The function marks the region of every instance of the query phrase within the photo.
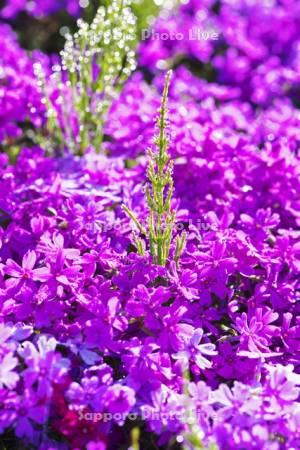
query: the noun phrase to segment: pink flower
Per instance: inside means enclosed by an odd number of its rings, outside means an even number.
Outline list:
[[[40,281],[42,282],[47,280],[49,275],[49,270],[47,267],[43,267],[35,269],[34,268],[37,258],[35,251],[29,250],[23,257],[21,266],[11,259],[8,259],[6,263],[5,270],[6,274],[12,277],[14,279],[9,281],[9,285],[15,287],[28,281]]]

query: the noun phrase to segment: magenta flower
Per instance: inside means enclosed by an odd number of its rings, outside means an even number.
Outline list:
[[[115,384],[115,385],[108,387],[102,398],[102,403],[105,409],[109,412],[116,415],[121,413],[121,419],[113,419],[120,425],[124,423],[127,414],[129,413],[136,402],[135,391],[129,387],[120,385],[121,384]]]
[[[241,317],[236,317],[236,327],[241,336],[241,349],[248,349],[253,352],[268,352],[271,342],[271,338],[275,335],[278,330],[277,326],[271,325],[271,323],[278,319],[278,314],[273,312],[272,310],[264,310],[259,307],[256,311],[254,316],[249,321],[246,313],[242,313]]]
[[[170,271],[169,278],[173,285],[184,298],[188,300],[193,300],[199,298],[198,291],[196,287],[197,279],[198,278],[196,273],[190,270],[185,270],[179,275],[176,268],[176,264],[173,262],[171,262],[170,267]]]
[[[284,314],[282,326],[280,330],[280,334],[283,342],[286,348],[287,348],[291,351],[299,351],[300,349],[300,325],[291,326],[291,321],[292,323],[293,315],[288,312]]]
[[[29,250],[23,257],[21,266],[11,259],[7,260],[5,268],[6,275],[7,274],[13,278],[9,280],[9,285],[15,287],[30,281],[39,281],[43,282],[47,280],[49,276],[49,268],[45,267],[33,269],[36,263],[37,257],[35,251]]]

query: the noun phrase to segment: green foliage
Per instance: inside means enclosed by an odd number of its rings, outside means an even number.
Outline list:
[[[55,66],[52,78],[54,87],[60,90],[61,115],[57,114],[57,108],[46,86],[45,76],[40,65],[36,67],[36,72],[40,85],[43,90],[47,112],[47,131],[52,140],[55,138],[55,145],[61,148],[67,147],[77,154],[83,154],[87,147],[92,147],[100,152],[103,138],[103,127],[112,101],[116,98],[122,87],[124,82],[130,75],[136,66],[134,49],[136,44],[136,19],[130,8],[131,0],[112,0],[108,6],[100,6],[92,23],[89,24],[81,19],[78,22],[78,32],[73,36],[67,33],[65,46],[61,54],[62,64]],[[70,126],[70,113],[64,110],[65,95],[69,104],[71,102],[71,111],[75,116],[79,131],[74,133],[74,127]]]
[[[132,10],[135,15],[137,19],[137,32],[138,38],[140,37],[142,30],[147,29],[149,26],[157,16],[161,10],[162,4],[159,6],[157,1],[151,0],[132,0]],[[83,10],[83,13],[86,18],[90,18],[94,17],[96,11],[100,4],[105,4],[105,1],[101,0],[90,0],[88,7]]]
[[[156,4],[153,0],[133,0],[132,7],[133,11],[137,18],[137,22],[138,34],[140,36],[143,30],[148,28],[159,13],[161,7]]]
[[[141,234],[148,238],[150,251],[155,265],[165,266],[169,256],[176,216],[176,212],[171,205],[174,188],[172,175],[173,169],[173,164],[168,153],[169,140],[166,133],[167,125],[167,116],[168,112],[167,105],[169,87],[172,73],[169,71],[166,77],[166,81],[163,94],[161,106],[157,120],[158,135],[155,138],[156,151],[148,150],[148,167],[147,172],[149,184],[146,190],[146,197],[149,209],[148,226],[147,231],[142,225],[133,213],[123,204],[123,208],[127,214],[133,221]],[[176,248],[174,258],[177,264],[184,247],[187,234],[183,233],[182,236],[176,236]],[[146,247],[144,239],[133,234],[134,240],[139,254],[143,255]]]

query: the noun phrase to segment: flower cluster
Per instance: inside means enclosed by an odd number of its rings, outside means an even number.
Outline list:
[[[140,63],[153,72],[178,63],[188,57],[202,67],[207,78],[228,85],[241,88],[240,98],[261,106],[267,106],[275,97],[299,99],[299,13],[299,5],[297,0],[252,1],[248,0],[222,0],[218,6],[213,0],[191,0],[182,4],[179,11],[171,11],[167,18],[163,16],[155,24],[153,33],[140,46]]]
[[[38,61],[46,67],[48,64],[48,58],[37,51],[30,57],[19,45],[16,36],[8,24],[0,24],[0,91],[1,105],[0,120],[1,124],[0,135],[0,143],[12,145],[15,139],[22,136],[22,128],[21,124],[25,125],[25,123],[30,121],[35,127],[39,128],[43,122],[44,108],[39,94],[33,67],[34,61]]]
[[[44,17],[55,13],[60,10],[65,10],[71,15],[77,16],[80,11],[80,6],[84,6],[85,2],[81,2],[78,0],[47,0],[39,1],[35,0],[31,1],[25,0],[6,0],[5,5],[1,11],[2,18],[8,19],[12,19],[16,17],[19,13],[24,12],[31,16],[38,18]]]
[[[49,118],[33,67],[36,61],[45,68],[44,86],[48,89],[55,116],[59,118],[63,102],[57,102],[57,87],[50,76],[49,58],[39,53],[29,55],[21,49],[10,28],[2,24],[1,87],[3,101],[1,140],[8,152],[17,147],[20,155],[12,165],[7,154],[0,153],[0,431],[2,442],[13,442],[12,447],[65,450],[78,449],[101,450],[150,448],[196,450],[288,450],[300,448],[300,310],[299,306],[300,232],[300,176],[297,53],[300,38],[296,0],[234,1],[191,0],[183,2],[177,11],[161,14],[153,28],[159,33],[208,26],[219,31],[220,40],[181,40],[150,40],[140,43],[139,67],[113,102],[105,120],[98,122],[105,152],[97,154],[91,146],[79,157],[65,144],[65,154],[47,155],[47,149],[27,139],[43,132]],[[164,218],[172,214],[174,236],[187,236],[178,265],[176,258],[176,239],[171,240],[163,261],[159,260],[157,225],[153,233],[154,251],[143,227],[149,224],[149,208],[157,213],[158,200],[169,207],[163,210]],[[169,142],[165,134],[167,93],[161,68],[175,65],[169,91]],[[65,108],[71,104],[69,79],[61,77]],[[161,132],[154,142],[157,148],[146,156],[146,148],[152,148],[158,109]],[[80,131],[69,114],[67,123],[80,137]],[[145,245],[134,238],[137,224]],[[87,125],[93,128],[95,118],[85,118]],[[67,130],[58,122],[63,137]],[[167,186],[172,193],[168,204]]]

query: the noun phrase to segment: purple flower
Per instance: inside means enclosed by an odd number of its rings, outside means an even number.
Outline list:
[[[0,88],[1,106],[0,120],[1,124],[0,139],[1,143],[12,143],[23,134],[20,125],[29,119],[35,127],[39,127],[43,124],[44,107],[42,103],[42,97],[36,82],[33,67],[35,61],[39,61],[47,66],[48,62],[47,57],[36,51],[31,58],[19,45],[17,41],[17,37],[9,26],[5,24],[0,24],[0,30],[1,42],[0,46],[1,54],[0,60],[1,64],[1,84]]]
[[[81,380],[81,384],[75,382],[71,383],[66,394],[66,396],[70,402],[72,409],[80,410],[89,405],[93,405],[97,401],[97,397],[101,391],[98,378],[95,375],[90,378],[84,378]]]
[[[171,262],[170,267],[170,274],[169,276],[170,280],[174,286],[183,297],[188,300],[193,300],[199,298],[197,289],[195,286],[197,282],[197,274],[190,270],[185,270],[179,275],[176,268],[176,264],[173,262]]]
[[[177,353],[173,355],[173,358],[177,359],[183,362],[185,365],[189,363],[190,360],[194,361],[200,369],[204,370],[212,367],[212,362],[205,356],[213,356],[217,354],[215,350],[215,345],[211,343],[204,343],[200,344],[203,337],[203,330],[199,328],[195,330],[193,336],[185,344],[184,350]]]
[[[249,321],[246,313],[242,313],[241,317],[236,318],[237,329],[241,336],[241,349],[248,349],[253,352],[268,352],[272,337],[276,334],[278,328],[270,323],[274,322],[278,318],[278,314],[273,312],[272,310],[264,310],[259,308],[255,311],[255,315]]]
[[[300,347],[300,325],[292,326],[291,325],[291,321],[292,323],[293,315],[288,312],[283,315],[283,320],[282,325],[280,330],[280,334],[285,347],[293,351],[295,350],[298,351]]]
[[[160,348],[150,337],[146,341],[142,342],[136,339],[132,339],[125,347],[122,358],[125,367],[130,373],[130,377],[133,381],[137,389],[141,387],[144,383],[154,382],[154,386],[157,382],[157,379],[161,381],[172,380],[172,366],[169,354],[165,352],[159,352]]]
[[[60,354],[55,352],[57,343],[54,337],[48,338],[45,336],[41,336],[37,342],[37,346],[28,341],[22,343],[18,351],[19,354],[23,359],[27,367],[22,374],[26,387],[30,388],[37,383],[38,383],[40,389],[44,388],[47,392],[47,390],[51,392],[53,382],[59,382],[67,372],[69,365],[69,361],[62,358]]]
[[[197,261],[197,267],[199,272],[199,276],[202,281],[203,289],[209,289],[209,292],[213,292],[217,295],[223,298],[227,295],[228,291],[226,288],[226,282],[228,275],[234,272],[237,262],[236,258],[226,255],[226,244],[223,242],[215,242],[212,247],[211,254],[202,252],[198,252],[195,254]]]
[[[12,426],[17,416],[16,409],[17,404],[19,400],[18,396],[14,391],[10,391],[6,389],[0,389],[0,433],[2,434],[8,428]]]
[[[241,414],[245,413],[249,415],[253,414],[261,405],[262,401],[259,394],[259,390],[252,389],[248,386],[238,382],[235,382],[233,388],[231,389],[225,384],[220,385],[220,387],[214,392],[213,396],[214,402],[221,406],[220,407],[218,414],[223,420],[238,413]]]
[[[67,10],[69,14],[77,16],[79,12],[79,3],[75,0],[59,0],[61,1],[53,0],[49,1],[49,0],[44,1],[43,4],[40,3],[35,0],[28,4],[27,0],[6,0],[5,5],[1,12],[2,17],[8,19],[14,18],[16,16],[21,12],[26,11],[28,14],[38,18],[53,14],[54,13],[61,9]]]
[[[115,384],[115,385],[108,387],[102,398],[102,403],[105,409],[113,415],[117,416],[117,414],[121,415],[121,419],[114,419],[120,426],[124,423],[126,415],[131,411],[136,402],[135,391],[129,387],[119,384]]]
[[[23,393],[21,398],[16,407],[17,413],[17,418],[15,430],[16,436],[22,438],[24,437],[28,439],[33,440],[37,437],[37,433],[35,425],[41,425],[47,422],[49,411],[49,398],[45,393],[44,389],[39,387],[37,391],[26,389]]]
[[[184,348],[184,343],[191,338],[194,332],[194,328],[191,324],[181,321],[183,317],[188,310],[186,307],[174,304],[169,307],[168,311],[165,315],[162,320],[163,324],[163,328],[160,333],[158,339],[162,349],[169,351],[174,351],[176,352]]]
[[[289,404],[298,398],[300,391],[300,375],[294,372],[294,367],[291,365],[283,366],[279,364],[274,367],[272,366],[268,366],[268,374],[265,386],[266,400],[266,409],[270,415],[276,414],[278,406],[282,407]]]
[[[18,265],[14,260],[10,259],[6,262],[5,272],[15,280],[10,281],[10,285],[16,287],[28,281],[47,281],[49,274],[49,270],[45,267],[34,269],[36,263],[37,257],[35,251],[30,250],[22,257],[22,266]]]
[[[218,355],[214,359],[214,367],[218,374],[222,377],[226,379],[236,379],[252,372],[251,369],[253,365],[251,362],[243,360],[237,355],[237,352],[233,345],[226,341],[219,344]]]
[[[5,386],[9,389],[14,389],[19,379],[19,374],[13,371],[15,370],[18,363],[18,358],[14,357],[12,353],[8,353],[2,357],[0,365],[0,390],[4,386]]]
[[[148,404],[147,403],[141,406],[142,416],[145,417],[150,424],[152,430],[157,434],[161,434],[164,429],[168,429],[174,431],[178,431],[181,427],[180,417],[182,417],[185,410],[183,405],[184,397],[170,389],[163,384],[151,392],[151,398]]]

